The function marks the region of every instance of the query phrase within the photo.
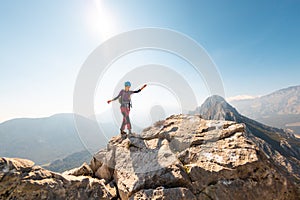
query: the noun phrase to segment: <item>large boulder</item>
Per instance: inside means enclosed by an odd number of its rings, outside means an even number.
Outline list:
[[[118,136],[112,138],[106,148],[95,154],[91,164],[95,174],[105,166],[108,181],[112,178],[116,183],[120,199],[246,199],[297,199],[299,194],[298,185],[281,169],[276,166],[252,139],[248,130],[245,125],[231,121],[205,120],[198,115],[174,115],[147,128],[140,134],[130,134],[125,140]],[[97,177],[105,178],[104,174]]]
[[[28,160],[15,158],[0,158],[0,199],[16,199],[20,200],[37,199],[55,199],[60,200],[68,199],[72,200],[83,199],[112,199],[117,197],[117,191],[115,186],[113,183],[105,184],[106,181],[86,176],[81,176],[63,175],[46,170],[38,166],[34,166],[33,162]]]
[[[85,161],[80,167],[69,170],[62,173],[64,175],[82,176],[91,176],[93,175],[93,171],[90,166],[91,165],[88,165]]]

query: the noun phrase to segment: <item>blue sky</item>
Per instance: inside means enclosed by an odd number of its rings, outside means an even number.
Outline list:
[[[300,64],[300,14],[300,2],[295,0],[279,1],[237,1],[231,0],[221,1],[181,1],[131,0],[123,1],[109,0],[105,1],[89,0],[55,0],[41,1],[35,0],[17,1],[3,0],[0,5],[0,90],[1,94],[0,103],[0,121],[18,117],[39,117],[64,112],[72,112],[73,92],[76,77],[82,64],[91,52],[104,41],[114,35],[134,29],[148,27],[158,27],[172,29],[187,35],[204,47],[216,64],[222,78],[227,97],[245,94],[254,96],[266,94],[281,88],[299,84]]]

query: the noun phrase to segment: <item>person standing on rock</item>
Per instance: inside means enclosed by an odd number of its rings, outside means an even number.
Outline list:
[[[124,85],[125,85],[125,89],[122,89],[116,97],[112,99],[107,101],[108,105],[111,102],[116,100],[119,99],[119,103],[121,104],[120,109],[123,116],[123,121],[120,130],[120,134],[123,135],[121,136],[126,135],[125,128],[127,125],[128,133],[131,134],[131,124],[129,116],[130,110],[131,106],[132,108],[131,101],[131,95],[134,93],[138,93],[142,90],[147,86],[146,84],[141,88],[135,91],[132,91],[130,90],[131,84],[128,80]]]

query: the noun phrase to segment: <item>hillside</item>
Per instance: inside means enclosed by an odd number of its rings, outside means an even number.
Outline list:
[[[270,94],[259,97],[254,99],[240,100],[231,101],[230,103],[242,114],[265,124],[279,128],[289,128],[296,131],[294,132],[300,134],[299,130],[300,128],[299,126],[286,126],[287,124],[300,122],[300,86],[292,86],[294,87],[285,88],[274,92]]]
[[[72,168],[79,167],[82,163],[91,161],[92,155],[88,150],[82,150],[84,151],[77,152],[70,155],[62,159],[58,159],[50,163],[43,166],[45,169],[50,170],[56,172],[61,172],[72,169]]]
[[[86,140],[93,141],[89,143],[93,145],[93,150],[95,151],[100,147],[105,145],[106,139],[103,135],[99,133],[99,140],[95,141],[93,132],[97,132],[98,128],[97,123],[86,118],[78,116],[79,124],[85,127],[85,131],[79,136],[74,119],[74,114],[58,114],[49,117],[41,118],[20,118],[7,121],[0,124],[0,134],[1,140],[0,151],[0,155],[6,157],[18,157],[30,159],[40,165],[49,163],[55,160],[64,158],[74,153],[85,150],[85,148],[80,137]]]

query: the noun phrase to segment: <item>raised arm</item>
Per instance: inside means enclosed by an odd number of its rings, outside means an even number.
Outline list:
[[[117,97],[116,95],[116,97],[112,99],[107,101],[108,104],[113,101],[117,100],[122,94],[122,91],[124,90],[121,90],[118,95]]]
[[[135,91],[132,92],[134,93],[138,93],[142,90],[148,85],[146,84],[144,85],[143,86],[143,87]]]

